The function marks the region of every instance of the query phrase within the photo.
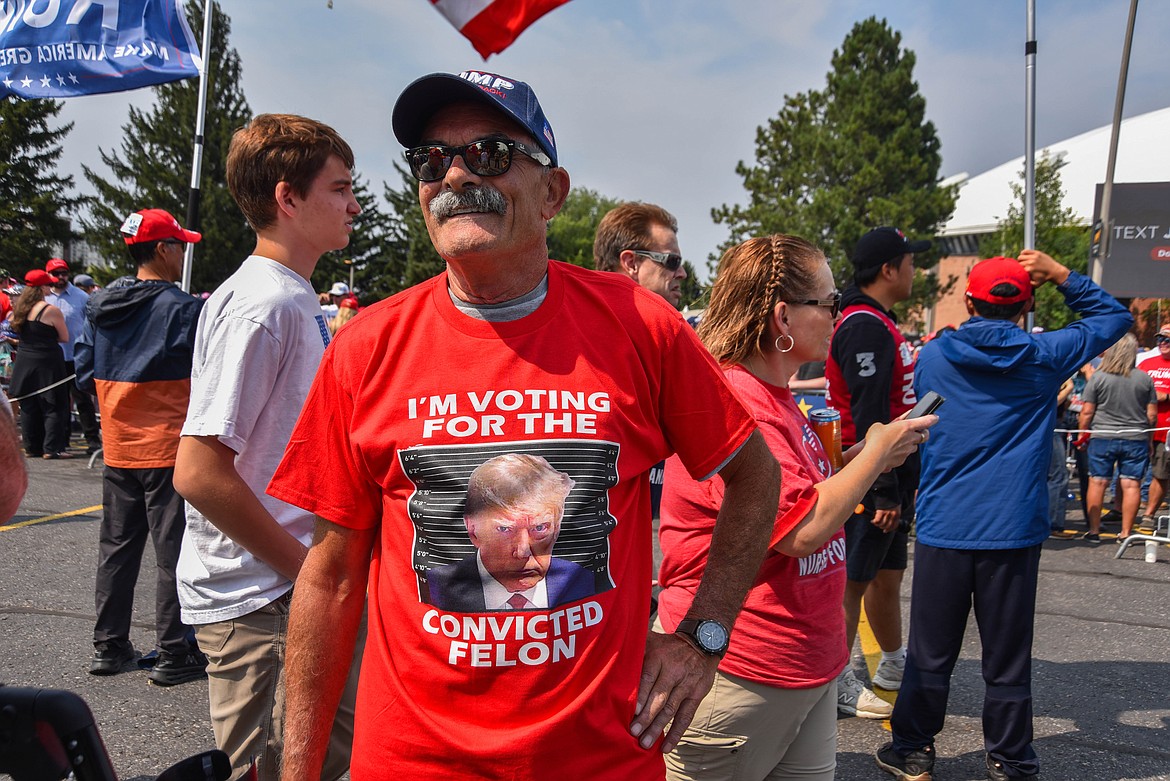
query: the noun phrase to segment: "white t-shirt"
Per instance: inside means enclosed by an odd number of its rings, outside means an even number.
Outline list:
[[[308,546],[315,522],[312,514],[269,496],[265,490],[280,461],[330,336],[314,291],[303,277],[269,258],[253,255],[207,300],[200,316],[195,344],[190,403],[182,436],[213,436],[237,453],[235,465],[241,476],[280,525]],[[253,612],[282,596],[292,587],[291,582],[236,544],[188,504],[182,547],[177,567],[178,591],[184,623],[205,624],[228,620]]]

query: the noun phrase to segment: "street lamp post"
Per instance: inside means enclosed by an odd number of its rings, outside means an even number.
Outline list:
[[[351,293],[353,292],[354,280],[354,261],[351,259],[344,259],[343,263],[349,267],[349,286]]]

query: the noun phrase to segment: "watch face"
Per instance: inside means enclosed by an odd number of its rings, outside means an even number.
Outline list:
[[[704,621],[699,624],[695,633],[695,637],[703,648],[711,652],[718,652],[723,650],[729,638],[725,629],[719,623],[712,621]]]

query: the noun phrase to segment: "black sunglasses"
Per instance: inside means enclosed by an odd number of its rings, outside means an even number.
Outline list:
[[[481,139],[462,146],[428,145],[415,147],[405,151],[404,156],[413,176],[421,182],[438,181],[446,175],[456,156],[462,157],[467,168],[476,175],[489,177],[501,175],[509,171],[513,158],[513,151],[518,151],[546,167],[552,164],[551,158],[540,150],[531,149],[519,141],[498,139]]]
[[[663,266],[670,272],[674,272],[678,270],[684,260],[681,255],[673,253],[665,253],[639,249],[629,250],[637,255],[646,257]]]
[[[1156,343],[1159,344],[1170,342],[1170,336],[1157,335],[1155,339]]]
[[[841,310],[841,302],[842,294],[839,292],[835,292],[830,299],[812,299],[787,302],[794,304],[811,305],[830,309],[831,317],[836,318]]]

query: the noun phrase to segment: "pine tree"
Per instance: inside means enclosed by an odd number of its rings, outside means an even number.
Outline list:
[[[62,103],[49,100],[24,100],[11,96],[0,100],[0,269],[7,275],[21,276],[34,267],[42,268],[57,244],[67,243],[72,233],[68,216],[78,201],[70,192],[73,185],[72,177],[57,175],[56,164],[62,153],[62,141],[72,127],[71,123],[54,129],[50,123],[60,112]]]
[[[432,245],[418,198],[418,181],[395,162],[395,167],[401,178],[401,187],[396,189],[384,182],[384,196],[390,208],[389,227],[385,237],[385,266],[381,271],[383,288],[392,292],[400,291],[431,278],[445,270],[445,263]]]
[[[586,268],[594,268],[593,253],[593,244],[598,224],[606,213],[617,206],[620,202],[587,188],[572,187],[559,213],[548,222],[547,240],[550,257]]]
[[[198,93],[198,79],[189,79],[153,87],[157,100],[148,113],[132,107],[123,130],[124,139],[117,151],[100,150],[102,162],[112,171],[110,180],[86,166],[84,174],[97,193],[89,201],[89,216],[83,220],[86,239],[122,273],[131,267],[118,229],[127,214],[145,208],[163,208],[185,221],[190,184]],[[237,52],[229,46],[230,20],[214,2],[210,57],[206,57],[209,78],[201,178],[200,222],[197,228],[204,237],[195,247],[191,291],[210,291],[229,276],[254,247],[255,239],[226,186],[226,157],[232,134],[252,117],[240,85],[241,63]],[[185,11],[193,29],[202,29],[202,4],[189,0]]]
[[[939,185],[941,146],[934,125],[926,119],[926,102],[913,78],[914,52],[901,48],[901,35],[873,16],[856,24],[833,55],[825,89],[787,96],[777,117],[757,129],[755,165],[737,165],[750,199],[746,206],[722,206],[711,211],[716,222],[728,225],[731,237],[721,250],[751,237],[779,232],[800,235],[824,249],[840,286],[849,282],[853,273],[849,258],[854,244],[867,230],[880,225],[896,225],[913,239],[932,236],[954,211],[955,191]],[[915,287],[920,300],[933,300],[934,282],[920,275]],[[930,256],[916,258],[916,266],[931,266]],[[713,274],[717,258],[711,257],[709,267]]]
[[[1061,207],[1065,193],[1059,171],[1067,164],[1062,158],[1042,154],[1035,164],[1035,247],[1072,270],[1086,273],[1090,240],[1090,229],[1079,220],[1072,209]],[[985,237],[980,243],[980,257],[1016,256],[1024,245],[1024,207],[1026,171],[1021,167],[1019,181],[1011,184],[1014,199],[996,232]],[[1037,289],[1035,308],[1035,324],[1049,330],[1061,327],[1078,318],[1065,304],[1063,296],[1050,284]]]

